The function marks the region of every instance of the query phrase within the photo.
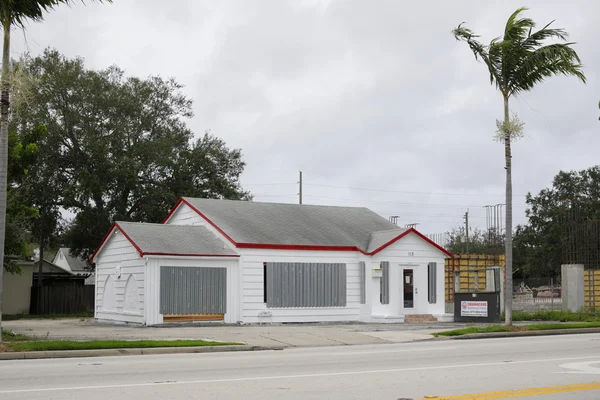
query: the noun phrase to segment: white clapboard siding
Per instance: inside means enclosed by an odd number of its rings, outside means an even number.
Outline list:
[[[205,225],[205,221],[198,213],[191,209],[186,203],[181,203],[172,215],[169,218],[166,222],[167,224],[176,225]]]
[[[444,273],[445,255],[438,249],[415,234],[409,234],[373,256],[367,264],[367,284],[370,288],[370,298],[372,305],[372,311],[374,315],[393,315],[414,313],[419,314],[430,314],[437,316],[445,314],[444,288]],[[401,309],[401,293],[403,289],[397,283],[403,281],[399,268],[409,268],[414,270],[415,284],[418,289],[418,307],[413,310]],[[371,268],[379,268],[381,261],[390,261],[390,303],[384,305],[379,303],[379,280],[369,278]],[[427,300],[428,285],[427,280],[427,271],[429,262],[436,262],[437,266],[436,281],[436,304],[429,304]]]
[[[327,321],[358,321],[360,309],[359,276],[358,266],[359,262],[358,253],[354,252],[349,252],[278,250],[243,249],[241,259],[242,267],[242,320],[246,323],[264,322],[265,318],[270,322],[304,322]],[[342,263],[346,264],[347,283],[346,288],[346,307],[288,308],[268,308],[264,302],[263,262],[329,263]],[[269,313],[269,316],[260,316],[265,312]]]
[[[100,320],[109,320],[125,322],[144,323],[144,307],[145,261],[141,258],[136,250],[120,231],[116,231],[110,236],[96,259],[96,271],[97,277],[96,294],[95,317]],[[113,288],[105,288],[107,281],[112,282]],[[104,304],[105,292],[111,305]],[[120,269],[120,278],[116,273]]]
[[[165,223],[173,225],[184,225],[203,226],[212,233],[226,245],[230,248],[237,251],[234,245],[220,232],[186,204],[182,202]]]

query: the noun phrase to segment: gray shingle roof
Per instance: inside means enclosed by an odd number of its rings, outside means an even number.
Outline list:
[[[160,224],[121,222],[116,223],[132,241],[140,248],[143,253],[148,254],[191,255],[237,255],[237,253],[229,248],[222,240],[217,238],[214,234],[204,227],[199,226],[166,225]]]
[[[65,259],[72,271],[82,272],[89,272],[87,269],[87,265],[84,259],[78,257],[74,257],[70,255],[70,248],[63,247],[59,249],[64,255]]]
[[[380,247],[397,237],[401,234],[409,230],[405,228],[396,228],[396,229],[374,232],[371,234],[367,252],[371,253]]]
[[[52,274],[76,275],[70,271],[68,271],[53,263],[45,259],[42,265],[42,273],[51,274]],[[39,260],[34,263],[34,270],[33,268],[34,273],[38,273],[39,269]]]
[[[360,207],[321,206],[209,199],[193,198],[183,198],[190,204],[202,213],[237,243],[322,246],[349,246],[358,248],[366,251],[369,247],[372,232],[398,230],[397,226],[369,209]]]

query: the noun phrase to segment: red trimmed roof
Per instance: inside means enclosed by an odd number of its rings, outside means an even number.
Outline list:
[[[204,227],[198,226],[181,226],[158,224],[123,222],[115,222],[91,257],[92,263],[112,234],[117,230],[125,237],[136,250],[141,257],[148,255],[163,256],[214,257],[240,257],[236,252],[224,245],[222,241]]]
[[[230,234],[229,234],[210,218],[185,198],[181,198],[171,210],[162,223],[166,224],[179,207],[184,204],[196,213],[225,238],[237,248],[269,249],[274,250],[300,250],[323,251],[355,251],[367,255],[373,256],[409,234],[413,233],[426,242],[447,256],[452,257],[450,252],[427,237],[412,227],[403,231],[394,225],[394,229],[389,229],[390,233],[396,230],[400,232],[390,240],[371,251],[367,250],[368,245],[363,249],[356,245],[325,245],[303,244],[273,243],[260,243],[235,241]],[[217,201],[226,202],[226,200],[212,200]],[[302,208],[307,206],[298,206]]]

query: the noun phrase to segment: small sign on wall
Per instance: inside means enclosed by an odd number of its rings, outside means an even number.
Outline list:
[[[372,277],[377,278],[382,278],[383,276],[383,270],[381,269],[373,269],[372,272]]]
[[[488,301],[461,301],[461,316],[486,317],[488,317]]]

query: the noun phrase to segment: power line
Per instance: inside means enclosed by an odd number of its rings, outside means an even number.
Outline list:
[[[405,191],[384,189],[364,188],[350,187],[329,185],[317,184],[304,183],[305,186],[321,187],[342,189],[368,191],[383,192],[396,193],[415,194],[438,195],[468,196],[504,196],[504,193],[500,193],[496,194],[492,193],[483,193],[479,194],[473,193],[456,193],[434,192],[427,192]],[[524,197],[527,195],[514,195],[513,196]]]
[[[340,198],[305,195],[303,197],[311,198],[349,201],[366,205],[374,204],[395,205],[401,205],[403,204],[411,206],[426,206],[424,207],[447,206],[445,205],[433,205],[410,203],[404,203],[382,202],[363,200],[345,200]],[[434,214],[430,213],[422,213],[418,212],[402,212],[400,216],[413,217],[447,218],[453,218],[462,219],[463,217],[458,214],[450,213],[438,213]],[[275,194],[268,194],[258,195],[258,194],[254,196],[257,198],[267,197],[286,198],[286,199],[297,198],[297,195]],[[398,210],[384,212],[377,207],[372,207],[373,209],[386,214],[397,214]],[[475,219],[482,220],[487,218],[486,216],[470,215],[470,219]],[[484,206],[475,206],[471,205],[470,207],[481,207],[483,211]],[[520,218],[522,216],[515,216],[516,218]],[[469,207],[468,205],[463,207]]]
[[[279,194],[264,194],[260,195],[258,194],[254,194],[254,197],[272,197],[291,198],[297,198],[297,195]]]
[[[244,183],[243,186],[273,186],[292,185],[297,185],[297,182],[283,182],[281,183],[249,183],[251,184]]]
[[[319,199],[336,200],[357,202],[358,203],[381,204],[385,204],[406,206],[429,207],[472,207],[476,208],[480,207],[483,208],[483,205],[465,204],[433,204],[401,202],[386,201],[368,200],[353,199],[349,198],[337,197],[320,196],[314,195],[306,195],[305,193],[304,197],[307,197]],[[520,204],[516,204],[512,207],[526,207],[528,206]]]

